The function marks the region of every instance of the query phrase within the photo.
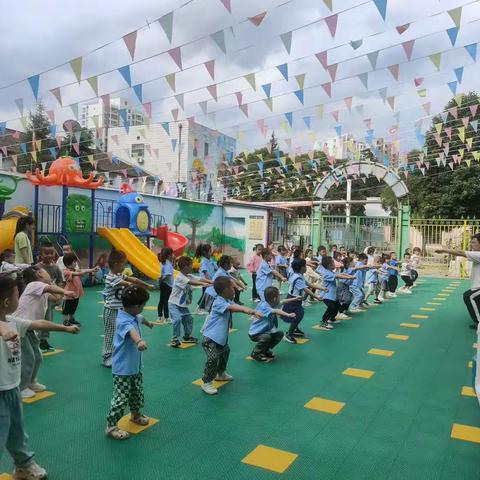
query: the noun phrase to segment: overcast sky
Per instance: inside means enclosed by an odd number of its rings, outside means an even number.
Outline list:
[[[177,74],[177,93],[185,92],[185,117],[194,116],[198,121],[230,134],[240,135],[238,150],[260,146],[265,142],[256,120],[264,118],[269,132],[274,128],[279,138],[292,138],[293,149],[311,150],[327,138],[335,136],[334,125],[342,124],[344,134],[350,132],[362,140],[365,129],[363,119],[371,118],[376,137],[384,136],[396,121],[391,108],[383,103],[378,94],[378,88],[388,87],[388,96],[395,96],[395,111],[400,113],[399,137],[402,151],[417,145],[413,126],[415,121],[424,118],[424,129],[431,123],[421,104],[432,101],[432,113],[441,110],[451,96],[447,83],[455,80],[454,68],[465,65],[464,78],[458,92],[475,89],[479,70],[463,46],[480,40],[480,3],[469,0],[389,0],[387,22],[383,21],[373,3],[365,0],[333,0],[334,12],[340,12],[336,37],[332,39],[325,22],[315,22],[331,13],[321,0],[232,0],[232,14],[228,13],[219,0],[195,0],[178,10],[187,0],[139,0],[132,2],[113,0],[53,1],[23,0],[20,8],[5,0],[0,0],[3,42],[0,48],[0,87],[18,82],[15,86],[0,89],[0,121],[8,121],[8,127],[19,128],[19,113],[14,99],[23,98],[27,109],[32,107],[34,100],[26,78],[85,54],[82,79],[112,70],[110,74],[99,76],[99,94],[118,92],[121,96],[138,105],[138,99],[115,69],[132,62],[121,37],[175,9],[172,46],[157,22],[138,32],[136,61],[224,29],[228,51],[226,57],[211,39],[196,41],[182,48],[184,72]],[[144,101],[153,101],[153,122],[172,120],[171,109],[179,107],[167,83],[161,77],[178,69],[168,55],[160,55],[131,67],[133,84],[148,82],[144,86]],[[68,65],[41,75],[40,96],[48,109],[55,109],[57,124],[72,116],[70,108],[60,108],[49,90],[62,84],[64,105],[91,99],[93,94],[87,82],[76,85],[74,75]],[[331,79],[313,54],[328,49],[328,64],[339,63],[331,100],[320,85]],[[445,11],[464,4],[460,33],[454,50],[445,31],[455,24]],[[188,68],[216,58],[216,79],[219,101],[215,102],[204,87],[213,83],[204,66]],[[305,106],[291,93],[298,88],[294,75],[305,74]],[[249,120],[238,108],[234,92],[242,91],[244,103],[252,102]],[[417,38],[411,62],[407,64],[404,51],[399,43]],[[261,99],[267,98],[260,85],[271,83],[273,99],[273,114]],[[287,54],[279,35],[294,30],[291,54]],[[259,28],[242,20],[266,10],[267,14]],[[427,97],[419,98],[413,81],[417,77],[425,77],[422,87],[427,89]],[[426,56],[448,50],[443,54],[440,73]],[[257,71],[257,92],[252,90],[242,76]],[[289,62],[290,78],[288,84],[274,66]],[[381,49],[375,73],[365,55]],[[395,80],[386,67],[400,62],[399,81]],[[312,116],[311,129],[319,138],[316,145],[303,120],[307,116]],[[370,71],[368,92],[356,75]],[[205,117],[197,102],[208,100],[208,111],[219,113]],[[284,113],[294,111],[293,130],[286,127]],[[325,104],[324,119],[315,117],[317,104]],[[400,36],[394,27],[411,22],[411,27]],[[345,97],[353,97],[352,114],[345,107]],[[362,39],[364,43],[355,51],[348,42]],[[338,124],[329,112],[339,110]],[[100,46],[115,41],[107,47],[86,55]]]

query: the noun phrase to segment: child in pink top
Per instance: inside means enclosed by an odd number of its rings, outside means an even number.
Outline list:
[[[254,255],[247,264],[247,269],[251,274],[253,286],[252,289],[252,301],[259,301],[260,299],[257,292],[256,287],[256,278],[257,274],[256,273],[262,261],[261,253],[263,249],[263,244],[257,244],[254,249]]]
[[[63,324],[66,326],[75,325],[80,325],[80,323],[75,320],[75,315],[79,302],[79,300],[84,294],[81,278],[84,275],[95,273],[99,270],[99,266],[92,269],[78,269],[78,259],[76,255],[72,253],[64,254],[63,261],[65,268],[63,273],[65,282],[65,289],[73,292],[73,295],[69,298],[64,298],[63,311],[64,320]]]

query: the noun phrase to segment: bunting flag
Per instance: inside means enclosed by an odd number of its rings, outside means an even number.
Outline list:
[[[339,119],[339,111],[337,110],[331,112],[332,117],[334,118],[337,123],[338,123]]]
[[[299,89],[303,90],[304,89],[304,85],[306,74],[298,74],[300,75],[296,75],[295,78],[298,84],[299,88]]]
[[[452,128],[450,127],[445,127],[444,130],[447,135],[447,136],[451,141],[452,135]],[[448,154],[448,152],[444,152],[447,154]]]
[[[428,102],[422,105],[423,108],[427,114],[428,115],[430,115],[431,107],[431,102]]]
[[[468,116],[462,118],[462,122],[465,128],[467,128],[469,124],[469,120],[470,120]]]
[[[364,87],[368,90],[368,81],[369,75],[368,77],[368,72],[366,72],[358,75],[357,76],[362,83]]]
[[[465,140],[465,127],[459,127],[457,128],[458,136],[463,143]]]
[[[276,67],[280,72],[286,81],[290,80],[289,79],[288,65],[286,62],[285,64],[279,65]],[[253,73],[252,75],[254,75]]]
[[[169,86],[175,94],[176,92],[176,74],[174,73],[170,73],[165,76],[165,79]]]
[[[424,78],[422,77],[418,77],[420,78],[415,78],[414,81],[415,86],[417,87],[421,85],[422,85],[422,84],[424,80]]]
[[[451,91],[453,95],[456,95],[457,91],[457,81],[453,81],[448,83],[448,86]]]
[[[384,103],[386,102],[387,94],[387,88],[382,88],[378,90],[378,92],[380,97]]]
[[[415,43],[415,39],[401,43],[404,50],[408,61],[410,61],[412,56],[413,50]]]
[[[392,110],[396,109],[394,108],[395,100],[395,96],[390,96],[387,98],[387,102],[390,106]]]
[[[474,130],[476,133],[478,130],[478,120],[474,120],[470,122],[470,125]]]
[[[305,116],[307,117],[303,117],[303,120],[306,126],[310,131],[311,127],[311,117],[309,116]]]
[[[272,98],[268,98],[263,100],[264,102],[267,106],[272,113],[273,111],[273,100]]]
[[[331,78],[332,82],[335,82],[337,70],[338,64],[332,64],[327,67],[327,70]]]
[[[387,0],[374,0],[375,5],[383,19],[384,20],[386,20],[387,8]]]
[[[452,46],[455,46],[459,30],[457,27],[453,27],[446,30],[447,34],[451,42]]]
[[[162,127],[168,136],[170,136],[170,130],[169,123],[167,122],[163,122],[161,123]]]
[[[388,67],[388,68],[394,79],[398,81],[399,77],[399,66],[400,65],[396,64]]]
[[[378,61],[379,51],[374,51],[376,52],[371,52],[367,54],[368,59],[370,62],[373,69],[374,70],[376,70],[377,62]]]
[[[178,120],[179,111],[178,108],[176,108],[171,110],[172,117],[176,123],[177,119]]]
[[[280,35],[280,37],[287,52],[290,56],[291,51],[292,39],[292,31],[288,32],[287,32]]]
[[[269,99],[271,96],[271,83],[267,83],[269,84],[262,85],[262,90],[263,88],[265,94]]]
[[[352,107],[353,97],[348,97],[344,99],[344,101],[346,105],[348,110],[351,112]]]
[[[332,86],[330,82],[328,82],[321,85],[325,92],[328,96],[330,98],[331,98],[332,92]]]
[[[319,62],[320,62],[324,69],[327,69],[328,63],[328,51],[323,51],[316,54],[315,55]]]
[[[144,102],[143,101],[143,88],[142,84],[139,84],[132,87],[140,103]]]
[[[327,8],[331,11],[333,10],[333,0],[323,0],[323,1]]]
[[[255,73],[252,73],[245,75],[244,78],[249,84],[254,91],[256,91],[256,78]]]
[[[248,17],[248,19],[251,23],[257,27],[261,24],[265,17],[267,13],[266,11],[263,12],[258,14],[252,17]]]
[[[123,36],[123,39],[128,50],[130,54],[132,61],[134,60],[135,51],[136,47],[137,34],[138,30],[136,30],[132,32]]]
[[[231,13],[231,0],[220,0],[229,13]]]
[[[351,41],[350,40],[350,44],[353,49],[356,50],[362,46],[363,42],[363,40],[359,39],[361,40]]]
[[[171,142],[172,150],[175,152],[177,145],[178,140],[176,139],[171,139]]]
[[[221,31],[215,32],[216,33],[210,35],[211,38],[215,43],[222,51],[225,55],[227,53],[226,48],[224,30],[219,30]]]
[[[459,67],[454,69],[454,72],[458,81],[458,83],[462,83],[464,68],[465,67]]]
[[[408,23],[400,26],[398,26],[396,28],[397,32],[401,35],[409,28],[410,24]]]
[[[215,80],[215,59],[211,59],[213,60],[206,61],[204,64],[205,67],[207,71],[211,77],[214,82]]]
[[[478,104],[474,104],[476,105],[472,105],[469,107],[471,114],[472,118],[475,117],[478,109]]]
[[[24,102],[23,98],[17,98],[15,101],[15,103],[19,111],[21,116],[23,117],[24,107]]]
[[[456,27],[460,29],[462,12],[462,6],[455,8],[447,12],[453,21]]]
[[[457,107],[451,107],[447,109],[448,113],[454,117],[456,120],[458,117],[458,111]]]
[[[96,97],[98,97],[98,76],[94,76],[87,78],[87,81],[90,86],[94,92]]]
[[[426,97],[427,95],[427,90],[425,89],[421,89],[417,91],[418,95],[421,97]]]
[[[173,18],[174,12],[172,11],[161,17],[158,21],[168,39],[169,43],[172,43],[173,27]]]
[[[215,84],[211,85],[206,87],[208,91],[215,101],[218,102],[217,91],[217,85]]]
[[[237,92],[235,93],[237,100],[239,107],[242,104],[243,96],[242,92]]]
[[[240,105],[239,106],[240,109],[244,114],[248,119],[248,104],[242,104]]]
[[[70,107],[75,118],[76,119],[78,120],[79,116],[78,107],[78,103],[73,103],[75,104],[71,104]]]
[[[321,104],[316,107],[316,111],[319,118],[323,118],[324,110],[324,106]]]
[[[110,95],[108,94],[104,94],[106,95],[102,95],[101,98],[103,105],[105,111],[108,112],[110,111]]]
[[[182,93],[175,95],[175,98],[182,110],[184,110],[184,94]]]
[[[118,71],[122,76],[130,88],[132,85],[130,69],[130,65],[126,65],[117,69]]]
[[[78,57],[70,61],[69,63],[74,73],[78,83],[79,85],[81,80],[82,66],[82,57]]]
[[[437,71],[440,71],[441,59],[441,53],[434,53],[436,54],[429,55],[429,57],[432,62],[437,69]]]
[[[32,91],[36,102],[38,99],[39,81],[40,77],[38,73],[37,75],[32,76],[27,79]]]
[[[337,27],[338,18],[338,14],[334,14],[334,15],[329,16],[324,19],[332,37],[333,38],[334,38],[336,33]]]
[[[169,50],[168,53],[180,70],[183,70],[182,61],[181,47],[176,47],[174,48]]]
[[[474,61],[476,61],[477,55],[477,43],[474,43],[467,45],[464,47],[467,51]]]

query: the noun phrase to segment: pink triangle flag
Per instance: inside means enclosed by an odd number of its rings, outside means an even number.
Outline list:
[[[146,102],[148,103],[143,103],[143,106],[148,117],[151,118],[152,114],[152,106],[151,102]]]
[[[412,54],[415,42],[415,39],[408,41],[402,43],[402,47],[403,47],[408,60],[410,61],[411,59]]]
[[[183,71],[182,62],[181,47],[176,47],[174,48],[169,50],[168,53],[174,61],[181,71],[182,69]]]
[[[331,98],[331,83],[329,82],[326,83],[321,85],[324,90],[329,97]]]
[[[333,83],[335,81],[336,77],[337,70],[338,64],[332,64],[327,67],[327,71],[328,71],[331,77]]]
[[[221,2],[228,11],[230,14],[231,12],[231,0],[220,0]]]
[[[123,39],[128,50],[131,56],[132,61],[134,60],[135,48],[136,50],[137,31],[134,31],[130,33],[123,36]]]
[[[440,134],[436,133],[434,135],[436,141],[440,148],[442,145],[442,139]]]
[[[390,106],[392,109],[393,110],[394,110],[395,98],[395,96],[389,96],[391,97],[387,97],[387,101]]]
[[[175,122],[176,121],[178,120],[178,116],[179,112],[178,108],[176,108],[171,110],[172,116]]]
[[[242,105],[243,96],[242,92],[237,92],[235,93],[237,100],[239,106]]]
[[[400,65],[396,64],[388,67],[389,70],[394,78],[394,79],[398,81],[399,77],[399,66]]]
[[[110,137],[115,143],[116,144],[118,145],[118,135],[115,134]]]
[[[458,112],[457,107],[452,107],[448,109],[448,111],[456,120],[458,117]]]
[[[263,12],[258,14],[252,17],[248,17],[249,21],[257,27],[261,24],[267,13],[266,11]]]
[[[46,112],[49,119],[52,124],[56,123],[55,122],[55,114],[54,110],[49,110]]]
[[[396,27],[397,32],[401,35],[402,34],[409,28],[410,24],[411,23],[406,23],[408,24],[401,25]]]
[[[58,149],[60,149],[62,144],[63,137],[61,135],[57,135],[56,138]]]
[[[365,119],[363,120],[365,125],[367,129],[371,129],[371,119],[369,118],[370,119]]]
[[[351,111],[352,105],[353,97],[348,97],[344,99],[346,105],[349,111]]]
[[[431,102],[428,102],[422,105],[423,108],[427,114],[428,115],[430,115],[431,107]]]
[[[452,127],[445,127],[444,130],[450,140],[452,137]],[[445,153],[448,155],[448,152]]]
[[[247,118],[248,116],[248,104],[242,104],[238,106],[240,107],[240,108]]]
[[[49,91],[54,95],[54,96],[57,100],[61,107],[62,105],[63,107],[62,103],[61,92],[60,87],[57,87]]]
[[[476,116],[477,111],[478,107],[478,104],[474,104],[476,105],[472,105],[469,107],[470,109],[471,114],[472,118]]]
[[[339,119],[339,111],[337,110],[333,111],[331,113],[336,122],[338,123]]]
[[[80,155],[80,144],[78,142],[74,142],[72,145],[72,146],[75,151],[77,155]]]
[[[102,95],[101,97],[103,104],[104,110],[108,111],[106,112],[110,111],[110,95],[108,94],[104,94],[106,95]]]
[[[338,14],[334,14],[325,18],[325,21],[332,37],[332,38],[335,37],[336,30],[337,28]]]
[[[205,66],[213,81],[214,79],[215,81],[215,59],[211,60],[210,60],[204,63]]]
[[[465,128],[467,128],[469,124],[469,118],[468,116],[463,118],[462,117],[462,122]]]
[[[7,146],[4,146],[0,147],[0,149],[3,153],[3,154],[6,158],[8,155]]]
[[[210,94],[214,99],[216,101],[218,101],[217,92],[217,85],[215,84],[213,85],[207,86],[207,89]]]
[[[316,54],[315,55],[316,57],[324,68],[327,69],[328,64],[327,63],[327,57],[328,53],[327,51],[323,51]]]
[[[414,81],[416,87],[421,86],[424,80],[424,78],[422,77],[418,77],[420,78],[415,78]]]

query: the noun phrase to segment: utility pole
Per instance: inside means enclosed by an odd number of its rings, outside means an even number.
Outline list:
[[[351,197],[352,185],[352,181],[351,179],[347,179],[347,183],[346,202],[346,224],[349,225],[351,221]]]
[[[183,125],[180,123],[178,126],[179,135],[178,142],[178,157],[177,176],[177,182],[180,183],[180,175],[181,155],[181,151],[182,133]]]

